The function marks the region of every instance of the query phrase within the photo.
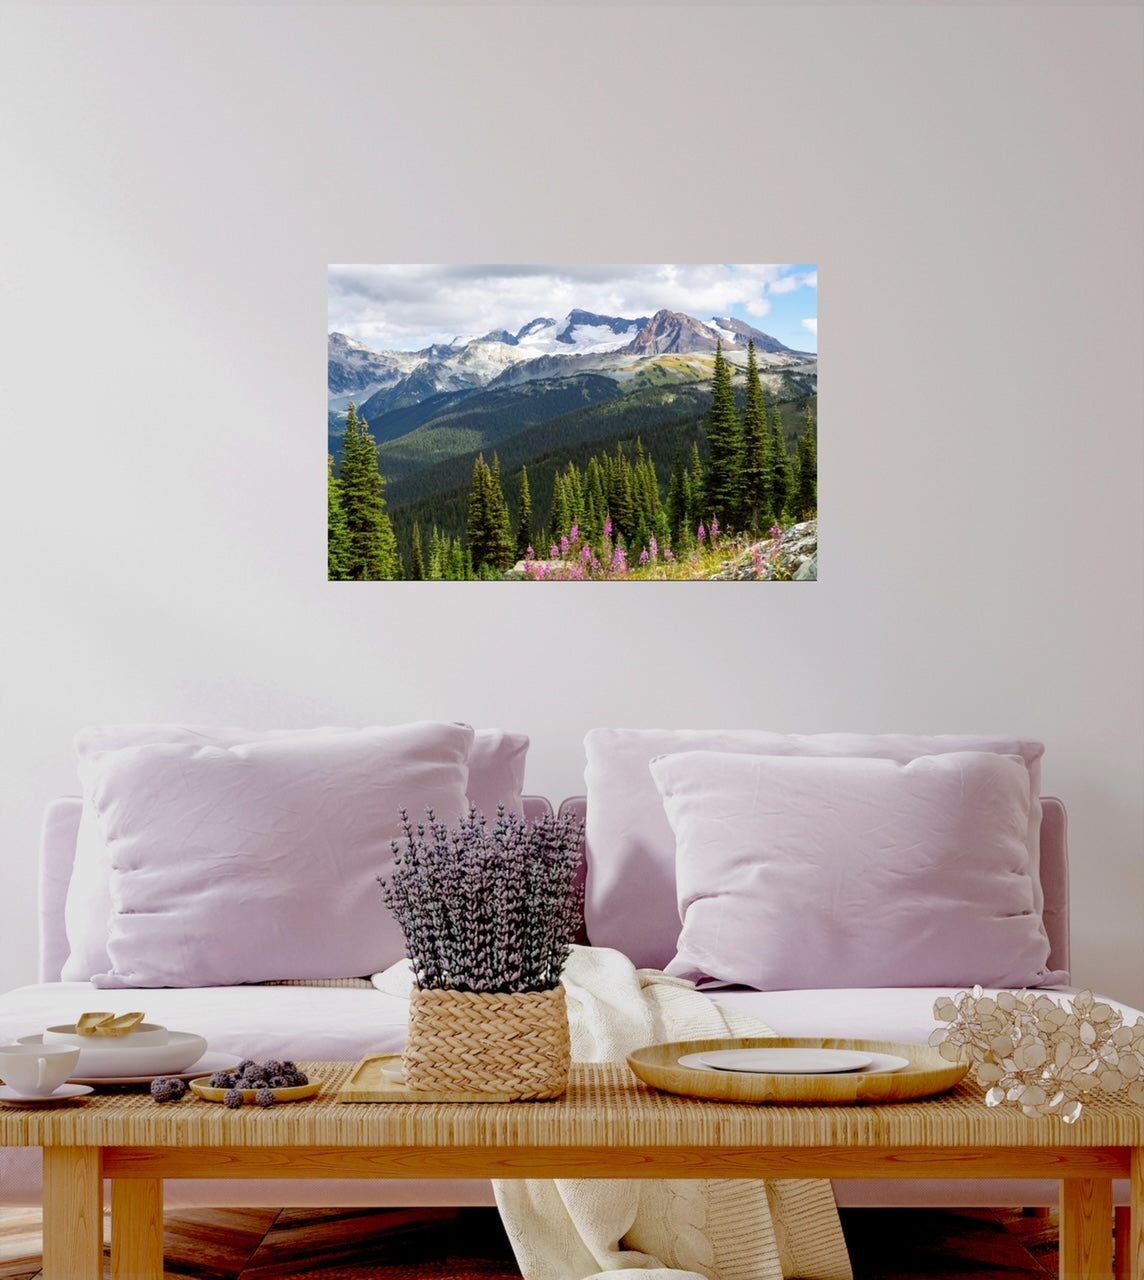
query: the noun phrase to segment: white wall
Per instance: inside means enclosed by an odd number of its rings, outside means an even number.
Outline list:
[[[747,6],[24,5],[0,7],[0,345],[3,502],[0,987],[34,979],[35,844],[44,801],[74,787],[70,735],[83,723],[177,719],[274,725],[459,717],[531,733],[529,787],[557,797],[582,789],[582,733],[598,724],[1024,733],[1046,741],[1045,789],[1066,799],[1072,821],[1075,979],[1144,1006],[1142,416],[1142,18],[1140,6],[969,5]],[[820,265],[822,581],[792,588],[327,584],[323,579],[325,264],[340,261],[669,261],[814,261]]]

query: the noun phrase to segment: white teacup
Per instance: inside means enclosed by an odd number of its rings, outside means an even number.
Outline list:
[[[72,1075],[79,1061],[80,1047],[61,1043],[57,1044],[9,1044],[0,1046],[0,1077],[13,1093],[31,1097],[45,1097],[50,1095]]]

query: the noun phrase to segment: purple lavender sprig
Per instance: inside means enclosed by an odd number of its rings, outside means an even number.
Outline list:
[[[379,877],[383,901],[401,926],[417,986],[423,989],[500,992],[545,991],[556,987],[578,928],[582,906],[582,889],[577,883],[583,824],[570,816],[543,818],[530,824],[501,806],[491,827],[474,808],[451,830],[428,811],[428,822],[414,827],[404,810],[400,812],[404,842],[393,841],[394,869],[390,877]]]

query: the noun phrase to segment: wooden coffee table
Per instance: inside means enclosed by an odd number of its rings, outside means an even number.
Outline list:
[[[1130,1239],[1121,1242],[1121,1275],[1144,1280],[1144,1111],[1105,1102],[1091,1103],[1072,1127],[1052,1117],[1029,1119],[1012,1107],[985,1108],[979,1088],[967,1081],[939,1099],[871,1106],[805,1107],[734,1104],[677,1097],[643,1086],[623,1064],[576,1065],[566,1097],[548,1102],[471,1104],[339,1103],[335,1094],[353,1066],[344,1064],[306,1064],[326,1085],[318,1098],[274,1107],[231,1110],[195,1098],[160,1106],[146,1095],[110,1094],[49,1108],[0,1107],[0,1144],[44,1147],[44,1280],[97,1280],[101,1276],[102,1178],[112,1178],[112,1273],[116,1280],[162,1280],[163,1178],[435,1178],[608,1177],[1048,1178],[1061,1180],[1061,1277],[1094,1279],[1113,1276],[1113,1177],[1132,1178]]]

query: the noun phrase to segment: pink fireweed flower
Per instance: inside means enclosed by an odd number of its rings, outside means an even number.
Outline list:
[[[561,537],[561,553],[563,557],[567,557],[570,545],[569,539],[567,535]]]
[[[639,558],[639,562],[641,566],[645,566],[648,562],[649,558],[649,554],[646,548],[641,551]]]
[[[584,544],[582,548],[582,559],[585,564],[588,564],[592,557],[592,552],[591,548],[588,544]]]
[[[535,550],[531,544],[527,546],[526,557],[529,561],[535,558]]]
[[[698,527],[697,534],[698,541],[701,543],[705,542],[707,536],[705,527],[702,521],[701,521]]]
[[[574,523],[570,531],[570,538],[573,543],[578,542],[580,534],[578,523]]]
[[[717,518],[713,518],[711,525],[710,532],[711,539],[713,541],[717,538],[719,530],[719,526]]]
[[[650,539],[649,546],[650,557],[654,560],[658,557],[658,542],[656,537],[653,534]]]
[[[605,519],[604,534],[606,538],[611,538],[613,531],[613,525],[610,516]]]
[[[592,558],[592,569],[594,573],[599,573],[601,568],[601,563],[598,557],[594,556]]]
[[[664,559],[669,562],[675,559],[673,551],[669,548],[664,551]]]
[[[554,543],[550,546],[550,558],[554,560],[559,558],[560,554],[558,546]]]

